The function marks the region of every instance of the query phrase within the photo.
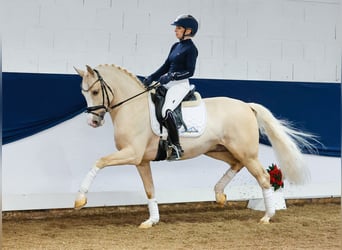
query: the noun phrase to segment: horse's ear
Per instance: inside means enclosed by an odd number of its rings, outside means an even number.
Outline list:
[[[95,75],[94,70],[88,65],[86,65],[86,66],[88,73],[92,74],[90,75]]]
[[[85,72],[82,70],[78,69],[75,67],[74,66],[75,71],[82,77],[84,76]]]

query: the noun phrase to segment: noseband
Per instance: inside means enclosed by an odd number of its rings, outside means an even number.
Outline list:
[[[112,110],[118,107],[126,102],[147,92],[151,90],[159,85],[159,82],[156,83],[151,86],[150,86],[145,90],[144,91],[139,93],[116,104],[112,106],[107,106],[105,104],[105,95],[108,105],[110,104],[110,102],[108,93],[108,89],[113,96],[114,96],[114,94],[111,88],[104,80],[100,74],[96,69],[93,69],[96,74],[98,78],[88,89],[84,89],[82,86],[82,90],[85,92],[89,92],[97,82],[100,82],[101,86],[102,96],[102,105],[93,106],[91,107],[87,107],[85,112],[88,113],[92,114],[99,117],[103,119],[105,114],[106,112],[110,112]],[[104,109],[105,113],[102,114],[99,114],[93,111],[99,110],[100,109]]]

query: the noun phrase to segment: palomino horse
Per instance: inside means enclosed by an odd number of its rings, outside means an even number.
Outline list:
[[[245,166],[256,179],[262,189],[266,210],[265,215],[261,218],[260,223],[269,223],[270,218],[275,214],[275,206],[273,198],[273,187],[271,187],[269,174],[258,161],[259,131],[263,134],[267,135],[275,151],[284,175],[288,180],[298,184],[306,181],[309,176],[309,171],[305,166],[301,152],[297,144],[306,146],[310,145],[306,139],[309,135],[290,128],[286,122],[277,120],[266,108],[261,105],[253,103],[245,103],[239,100],[225,97],[203,99],[206,106],[207,118],[206,127],[202,135],[192,138],[181,137],[180,141],[185,153],[182,159],[189,159],[204,154],[208,156],[228,163],[230,168],[217,183],[214,188],[217,204],[224,205],[227,200],[223,190],[236,174]],[[84,178],[75,201],[75,208],[80,210],[87,202],[86,195],[93,180],[99,170],[107,166],[126,165],[135,165],[141,177],[148,200],[148,205],[150,217],[139,226],[146,229],[159,222],[159,213],[150,166],[150,162],[155,159],[158,148],[159,137],[153,133],[150,124],[150,118],[148,92],[138,78],[126,70],[114,65],[101,65],[94,69],[86,65],[86,71],[74,68],[82,78],[82,93],[87,101],[89,117],[88,124],[93,127],[102,126],[105,113],[109,112],[115,129],[114,134],[117,151],[99,159]]]

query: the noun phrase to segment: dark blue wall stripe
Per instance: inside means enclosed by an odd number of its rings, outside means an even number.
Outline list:
[[[80,84],[81,78],[75,75],[43,74],[21,73],[3,73],[3,145],[31,135],[51,127],[71,118],[85,110],[86,103],[80,92]]]
[[[316,145],[321,155],[334,156],[340,156],[341,152],[341,136],[340,132],[341,128],[341,83],[314,83],[292,82],[257,81],[235,80],[213,80],[195,79],[191,81],[195,83],[199,92],[207,97],[220,96],[227,96],[239,99],[248,102],[254,102],[259,103],[270,109],[277,118],[284,119],[292,122],[296,128],[312,133],[319,136],[319,140],[324,146],[320,145]],[[262,138],[261,142],[268,144],[267,140]]]
[[[276,117],[292,121],[296,128],[318,135],[325,147],[317,145],[320,155],[340,156],[341,152],[340,130],[341,124],[341,83],[314,83],[232,80],[191,79],[191,83],[195,84],[197,89],[203,97],[226,96],[236,98],[248,102],[254,102],[259,103],[269,108]],[[86,104],[80,90],[81,78],[77,75],[53,74],[21,73],[3,73],[3,145],[34,134],[71,118],[85,110]],[[267,140],[262,139],[261,142],[268,144]]]

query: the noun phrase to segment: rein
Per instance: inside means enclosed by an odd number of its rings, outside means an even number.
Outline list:
[[[129,101],[130,100],[135,98],[151,90],[152,89],[147,88],[149,89],[144,90],[144,91],[133,96],[129,98],[114,105],[109,108],[112,109],[113,109],[120,106],[121,105]]]
[[[111,88],[104,80],[100,74],[96,69],[93,69],[97,75],[98,78],[87,90],[82,87],[82,91],[89,92],[92,87],[99,81],[101,85],[102,97],[103,102],[102,105],[93,106],[91,107],[87,107],[85,112],[88,113],[98,116],[103,119],[105,113],[101,114],[98,114],[93,111],[95,111],[100,109],[104,109],[107,113],[114,109],[131,100],[147,92],[148,92],[159,85],[159,81],[154,84],[150,86],[148,86],[146,90],[124,100],[114,105],[109,107],[105,106],[105,94],[107,100],[108,106],[109,104],[109,97],[107,89],[109,89],[109,90],[114,97],[114,94]]]

